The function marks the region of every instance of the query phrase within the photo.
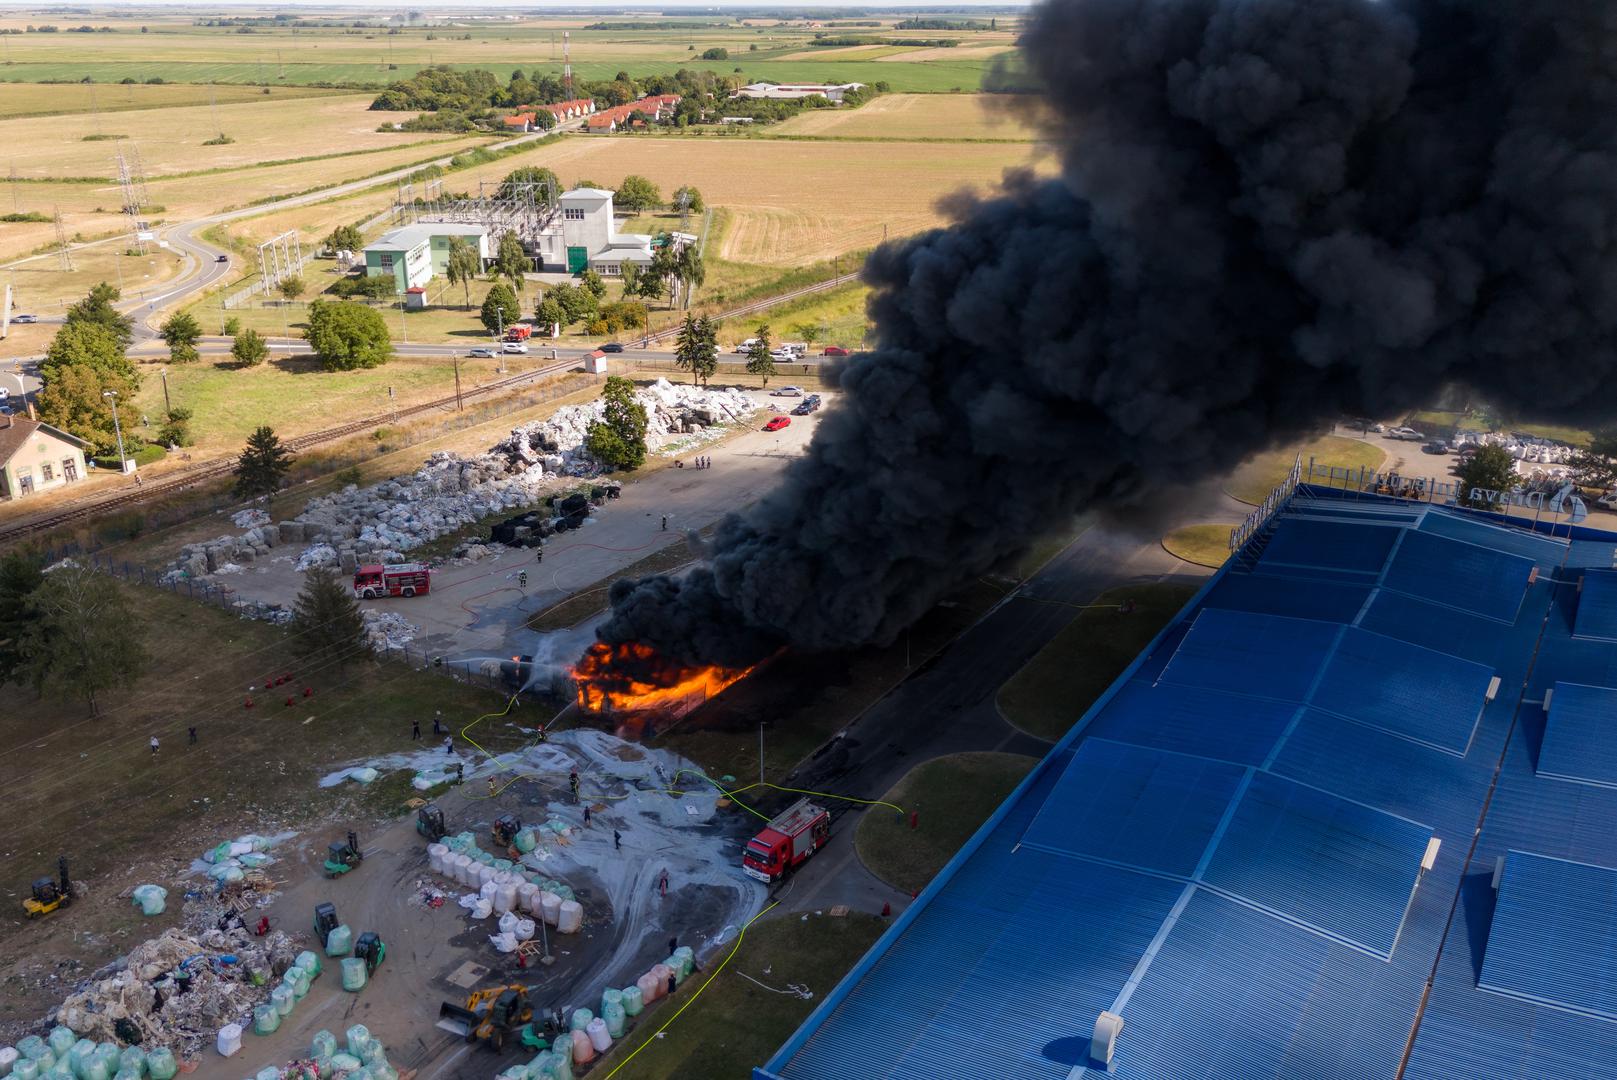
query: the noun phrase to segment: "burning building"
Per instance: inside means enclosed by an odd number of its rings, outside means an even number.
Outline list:
[[[643,645],[631,643],[616,645],[598,642],[590,646],[573,670],[578,705],[583,711],[618,715],[637,714],[642,718],[675,719],[682,717],[748,674],[752,668],[727,668],[710,665],[687,667]]]

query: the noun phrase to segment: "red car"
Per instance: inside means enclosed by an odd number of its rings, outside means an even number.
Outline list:
[[[771,432],[778,431],[790,425],[791,421],[790,417],[786,415],[776,415],[766,423],[763,430]]]
[[[823,351],[822,355],[834,357],[844,357],[850,355],[850,351],[845,348],[837,346],[828,346]]]

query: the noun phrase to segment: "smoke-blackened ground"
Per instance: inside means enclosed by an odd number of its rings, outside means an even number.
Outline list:
[[[1140,503],[1171,485],[1222,474],[1247,457],[1344,412],[1386,416],[1434,398],[1450,383],[1531,404],[1542,415],[1579,419],[1602,411],[1614,381],[1617,296],[1613,26],[1608,6],[1591,1],[1487,4],[1350,0],[1054,0],[1032,10],[1020,60],[1041,91],[1028,104],[1063,155],[1059,179],[1011,175],[998,198],[955,200],[953,226],[879,249],[867,266],[878,347],[840,368],[841,401],[778,489],[716,530],[705,565],[678,581],[660,577],[616,584],[604,640],[644,643],[682,664],[745,667],[786,643],[817,649],[890,640],[946,592],[1024,545],[1054,517],[1088,505]]]

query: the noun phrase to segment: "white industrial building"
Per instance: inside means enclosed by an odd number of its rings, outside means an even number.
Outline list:
[[[863,88],[865,84],[854,82],[843,84],[782,84],[759,82],[740,87],[733,96],[743,98],[776,99],[799,99],[817,95],[825,97],[833,103],[841,103],[848,92]]]
[[[395,280],[395,291],[401,293],[413,288],[424,287],[433,276],[446,271],[451,239],[459,237],[472,244],[478,254],[481,265],[487,266],[493,256],[491,232],[486,225],[446,222],[424,222],[391,229],[364,249],[366,277],[392,276]]]

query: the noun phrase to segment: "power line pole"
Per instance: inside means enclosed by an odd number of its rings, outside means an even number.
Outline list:
[[[57,243],[60,267],[65,272],[71,272],[74,268],[66,234],[60,213],[59,207],[53,207],[55,231]]]
[[[463,411],[463,406],[461,391],[459,364],[459,359],[455,358],[453,362],[456,392],[457,411]]]

